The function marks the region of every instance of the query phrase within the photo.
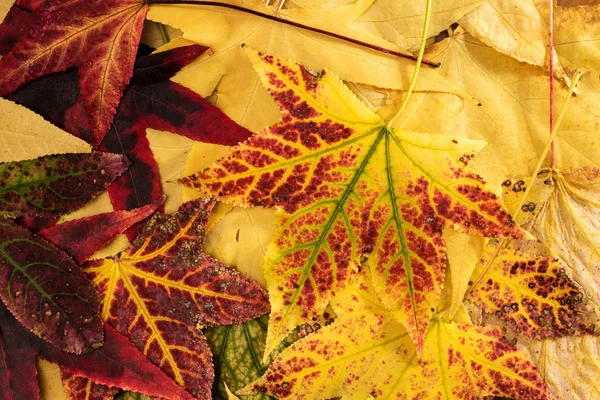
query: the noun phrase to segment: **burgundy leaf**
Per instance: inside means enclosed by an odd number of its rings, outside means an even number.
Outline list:
[[[165,196],[145,206],[131,210],[124,210],[101,214],[81,219],[74,220],[45,229],[41,230],[38,234],[50,242],[63,250],[74,258],[76,262],[81,263],[85,261],[104,245],[134,224],[143,220],[149,216],[159,207],[164,203]]]
[[[45,156],[32,160],[4,163],[0,165],[0,215],[12,217],[26,215],[33,215],[51,217],[56,217],[73,211],[83,206],[99,194],[118,176],[126,169],[122,156],[98,152],[89,154],[69,154]]]
[[[17,6],[12,6],[0,27],[0,55],[4,55],[9,52],[18,40],[19,38],[28,33],[37,20],[36,16],[32,13],[25,10]]]
[[[8,309],[24,326],[43,339],[66,351],[78,354],[88,352],[102,345],[103,335],[102,322],[99,316],[100,300],[97,291],[83,275],[79,266],[69,257],[46,241],[13,223],[11,220],[0,217],[0,297]]]
[[[35,11],[42,7],[46,1],[47,0],[16,0],[15,5],[19,6],[31,11]]]
[[[71,400],[112,400],[119,391],[119,389],[117,388],[95,383],[87,378],[76,375],[61,367],[61,377],[63,389],[67,398]]]
[[[0,381],[3,385],[0,391],[0,399],[22,400],[21,399],[36,400],[40,397],[35,393],[21,397],[15,384],[11,386],[4,386],[11,374],[5,371],[12,371],[12,375],[27,381],[37,386],[35,367],[35,354],[58,365],[67,372],[90,379],[97,383],[156,396],[171,400],[190,399],[192,398],[186,391],[169,378],[157,367],[151,363],[123,336],[105,324],[105,345],[89,354],[79,356],[63,352],[39,339],[21,326],[0,302],[0,349],[4,350],[0,355]],[[1,367],[6,365],[6,370]]]

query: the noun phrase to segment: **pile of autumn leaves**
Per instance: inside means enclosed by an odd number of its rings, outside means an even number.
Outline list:
[[[583,77],[558,133],[554,157],[558,166],[530,177],[548,138],[546,46],[548,4],[540,1],[434,1],[427,58],[442,65],[437,69],[423,67],[408,106],[391,127],[386,124],[401,102],[415,63],[239,11],[215,7],[148,4],[132,0],[88,1],[16,1],[0,27],[0,108],[2,112],[0,162],[0,322],[0,379],[7,398],[38,398],[35,355],[60,364],[66,396],[76,399],[111,398],[122,388],[168,399],[239,395],[248,398],[425,398],[476,399],[489,395],[529,399],[571,396],[600,398],[594,383],[600,374],[595,326],[600,295],[597,189],[599,61],[593,54],[595,5],[556,8],[556,104],[564,103],[572,69],[583,66],[595,72]],[[257,0],[227,2],[395,50],[414,49],[423,23],[422,1],[409,2],[401,9],[392,1],[291,1],[278,12]],[[237,211],[213,213],[213,198],[237,207],[263,207],[275,210],[275,233],[263,253],[267,293],[255,282],[204,253],[206,229],[216,229]],[[172,132],[193,143],[172,158],[183,158],[200,143],[235,146],[227,156],[206,169],[194,158],[171,179],[164,177],[164,157],[152,147],[147,128]],[[148,56],[138,45],[147,11],[150,18],[183,30],[183,35]],[[74,213],[107,188],[111,212],[87,217]],[[96,252],[122,232],[131,242],[101,259]],[[184,203],[170,181],[176,180],[205,196]],[[267,327],[260,316],[271,310]]]

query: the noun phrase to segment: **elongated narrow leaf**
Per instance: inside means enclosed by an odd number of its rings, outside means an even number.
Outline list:
[[[142,0],[64,0],[62,1],[48,1],[39,9],[37,21],[28,34],[22,38],[0,62],[0,95],[5,95],[15,90],[23,84],[45,75],[63,71],[70,67],[78,67],[81,102],[88,115],[92,132],[92,144],[97,145],[107,131],[115,112],[122,93],[132,74],[135,55],[148,5]]]
[[[131,210],[124,210],[101,214],[94,216],[70,221],[41,230],[38,234],[70,255],[79,263],[84,262],[98,250],[119,234],[134,224],[141,221],[151,215],[164,201],[164,197],[156,201],[143,207]]]
[[[10,381],[18,385],[1,386],[0,399],[6,398],[11,400],[20,399],[37,400],[39,395],[35,375],[36,355],[60,365],[63,370],[92,380],[97,383],[145,393],[171,400],[188,400],[192,397],[182,388],[169,378],[158,368],[151,363],[123,336],[114,331],[110,326],[105,325],[105,345],[89,354],[77,356],[62,351],[38,338],[22,327],[0,302],[0,349],[4,349],[0,354],[0,382]],[[35,390],[28,391],[33,394],[21,396],[19,384],[24,384],[26,380],[35,386]]]
[[[333,324],[295,343],[280,354],[264,376],[237,394],[247,394],[253,392],[271,394],[283,399],[326,399],[339,396],[347,396],[352,399],[364,399],[368,396],[409,400],[479,400],[487,395],[534,400],[551,399],[533,362],[503,339],[501,330],[454,323],[447,324],[436,317],[428,329],[421,358],[419,358],[407,332],[383,306],[363,273],[358,282],[348,287],[332,302],[338,317]]]
[[[0,164],[0,215],[11,217],[22,215],[33,215],[49,217],[60,216],[78,209],[95,197],[126,169],[122,156],[113,154],[96,152],[88,154],[51,155],[32,160]]]
[[[214,202],[209,200],[196,200],[182,205],[175,215],[156,214],[145,227],[129,249],[111,259],[93,261],[85,265],[84,270],[100,291],[103,300],[102,317],[119,331],[124,334],[154,363],[197,398],[209,399],[214,376],[211,354],[201,331],[203,327],[245,322],[268,312],[268,302],[266,294],[259,285],[203,253],[205,226]]]
[[[65,351],[79,354],[87,352],[102,345],[103,337],[102,324],[98,314],[100,307],[98,294],[92,285],[83,275],[79,267],[64,253],[47,242],[15,224],[10,220],[0,217],[0,297],[6,306],[24,326],[40,337]]]
[[[364,253],[373,253],[373,277],[377,291],[386,307],[394,310],[397,317],[407,329],[419,352],[442,287],[445,263],[445,249],[439,225],[445,224],[461,231],[486,236],[522,238],[524,234],[512,221],[497,195],[466,164],[485,144],[479,141],[386,128],[385,121],[365,107],[330,70],[317,74],[299,65],[248,50],[249,57],[283,114],[281,122],[260,132],[234,149],[230,155],[202,173],[183,179],[183,183],[236,205],[277,207],[277,229],[266,258],[266,274],[272,307],[266,355],[294,328],[322,312],[331,297],[345,286]]]
[[[118,388],[110,387],[105,385],[97,384],[87,378],[81,377],[63,369],[61,369],[61,373],[62,387],[68,400],[112,400],[119,390]]]
[[[553,338],[574,335],[581,327],[582,321],[584,293],[569,277],[564,266],[558,260],[545,257],[535,257],[513,250],[500,250],[483,276],[484,270],[496,252],[495,248],[489,246],[473,272],[473,278],[479,281],[469,298],[488,312],[506,321],[522,334],[534,339]]]

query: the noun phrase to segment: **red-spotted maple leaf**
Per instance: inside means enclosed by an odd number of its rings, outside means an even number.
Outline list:
[[[371,276],[381,300],[405,327],[420,354],[430,320],[441,292],[445,265],[445,247],[441,234],[441,224],[466,232],[486,236],[522,238],[524,233],[512,220],[498,196],[465,164],[486,144],[479,141],[389,128],[382,119],[357,99],[331,71],[317,74],[300,65],[248,50],[249,56],[262,80],[282,112],[282,120],[234,148],[230,155],[203,172],[183,179],[183,183],[235,205],[277,207],[277,230],[266,257],[266,275],[272,309],[265,355],[269,354],[291,330],[322,312],[334,294],[345,286],[359,263],[362,255],[370,253],[373,260]]]
[[[257,317],[269,311],[268,296],[259,285],[216,260],[203,254],[203,245],[206,223],[215,202],[210,200],[196,200],[183,204],[175,215],[155,214],[129,249],[112,258],[92,261],[84,265],[84,271],[97,287],[101,295],[103,306],[100,314],[104,320],[126,336],[154,363],[197,398],[209,400],[214,376],[211,353],[201,331],[203,327],[240,323]]]
[[[0,305],[0,400],[35,400],[39,399],[36,365],[36,355],[60,365],[62,371],[91,379],[95,382],[173,400],[186,400],[191,399],[190,395],[149,361],[123,336],[114,331],[110,326],[105,325],[105,341],[103,347],[85,355],[77,356],[63,352],[39,339],[25,329],[15,320],[1,302]]]
[[[124,94],[113,123],[101,146],[104,150],[124,154],[131,162],[130,170],[107,189],[115,209],[130,209],[148,204],[162,196],[158,168],[146,137],[146,128],[171,131],[198,141],[227,145],[234,145],[250,136],[252,133],[236,124],[206,100],[192,91],[168,79],[204,52],[207,48],[199,46],[187,46],[147,56],[138,58],[133,78]],[[9,96],[11,100],[28,107],[64,129],[89,141],[91,131],[86,121],[85,114],[78,103],[77,72],[73,70],[36,80]]]
[[[98,384],[84,377],[79,376],[61,368],[61,377],[63,389],[67,398],[71,400],[112,400],[119,391],[119,388]]]
[[[91,144],[98,145],[108,130],[123,91],[132,75],[136,52],[148,6],[145,0],[49,0],[36,11],[37,17],[28,34],[21,38],[0,61],[0,95],[11,93],[25,83],[45,75],[62,71],[72,67],[77,67],[79,78],[80,101],[87,115],[91,132]]]

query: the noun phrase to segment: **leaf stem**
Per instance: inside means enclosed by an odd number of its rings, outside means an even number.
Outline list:
[[[549,129],[552,133],[554,126],[554,60],[553,37],[553,18],[554,0],[548,0],[549,4],[549,92]],[[555,145],[554,140],[551,145],[551,167],[553,171],[556,166],[556,160]]]
[[[577,83],[583,74],[583,70],[578,69],[573,76],[568,92],[567,97],[563,104],[558,118],[553,128],[549,138],[543,150],[530,181],[518,205],[513,218],[516,221],[528,196],[534,185],[535,180],[541,169],[542,165],[555,138],[563,118],[566,114],[569,102],[575,90]],[[465,294],[466,298],[481,281],[493,263],[501,249],[505,248],[511,240],[509,239],[503,239],[500,243],[492,257],[490,257],[484,269],[476,281],[474,281]]]
[[[390,120],[386,123],[386,128],[390,129],[394,123],[405,109],[411,96],[417,81],[420,69],[420,66],[423,61],[423,57],[427,39],[430,19],[431,15],[431,10],[432,0],[427,0],[426,6],[425,17],[421,41],[414,71],[407,91],[398,110]]]
[[[158,28],[164,44],[168,43],[170,40],[166,31],[165,27],[162,23],[158,22],[156,22]]]
[[[418,60],[418,58],[412,55],[389,49],[369,43],[310,26],[276,16],[264,13],[240,6],[214,1],[192,0],[148,0],[148,4],[153,5],[190,5],[211,6],[227,8],[257,16],[299,28],[338,39],[364,47],[383,53],[392,55],[403,58],[414,60]],[[435,68],[439,67],[439,63],[423,59],[422,63]]]

